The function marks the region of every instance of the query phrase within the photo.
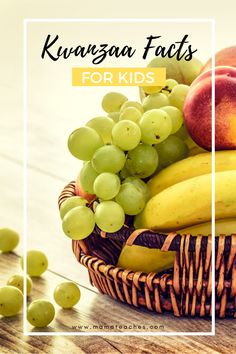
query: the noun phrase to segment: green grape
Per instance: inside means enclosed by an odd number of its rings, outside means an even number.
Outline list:
[[[0,315],[5,316],[3,317],[8,317],[16,315],[21,309],[23,305],[23,295],[21,291],[16,287],[7,285],[7,286],[0,287]]]
[[[116,123],[119,121],[120,113],[121,112],[112,112],[108,114],[109,119],[110,118]]]
[[[23,293],[24,291],[24,278],[23,274],[16,274],[12,276],[11,276],[7,282],[7,285],[13,286],[17,288]],[[32,281],[31,279],[27,274],[26,278],[27,282],[27,295],[29,295],[32,289]]]
[[[121,185],[120,191],[116,197],[115,199],[118,204],[122,207],[126,215],[136,215],[140,213],[143,209],[145,205],[145,199],[141,191],[132,183],[125,183]]]
[[[112,232],[117,232],[124,224],[125,219],[125,215],[123,210],[121,206],[117,203],[113,201],[104,201],[99,204],[96,208],[95,215],[95,221],[99,228],[104,231],[107,232],[114,233]]]
[[[131,107],[135,108],[139,110],[142,115],[144,111],[143,110],[142,104],[136,101],[125,101],[127,102],[123,102],[125,103],[121,106],[120,113],[127,108]]]
[[[80,299],[81,294],[79,288],[75,283],[71,282],[64,282],[56,286],[54,293],[54,298],[56,303],[63,308],[71,308],[77,304]]]
[[[166,167],[173,163],[182,159],[186,158],[188,154],[188,147],[184,141],[183,141],[179,138],[173,135],[171,135],[164,141],[156,146],[159,158],[159,162],[162,167]]]
[[[172,79],[167,79],[165,83],[165,85],[163,89],[161,90],[163,91],[167,91],[168,93],[172,91],[173,88],[177,85],[178,85],[178,82],[176,80]]]
[[[161,142],[167,138],[170,134],[172,130],[172,124],[171,119],[168,114],[164,111],[160,109],[155,109],[145,112],[141,119],[140,124],[140,125],[142,136],[141,141],[147,144],[157,144]]]
[[[89,127],[81,127],[70,134],[68,141],[68,148],[72,155],[81,160],[86,160],[86,161],[91,159],[95,151],[103,145],[103,143],[102,139],[98,133],[93,129]]]
[[[171,134],[173,134],[177,132],[181,127],[183,123],[183,119],[184,120],[182,112],[177,108],[173,106],[166,106],[161,108],[161,110],[163,110],[170,116],[172,124],[172,129]]]
[[[142,86],[143,90],[146,94],[151,94],[158,93],[162,90],[162,86]]]
[[[3,253],[12,251],[18,244],[20,239],[19,234],[15,231],[11,229],[7,228],[1,228],[0,231],[0,251],[4,252]]]
[[[156,109],[160,108],[164,106],[168,106],[169,105],[169,101],[167,96],[162,93],[155,93],[157,94],[152,94],[144,98],[143,105],[144,112],[154,109]]]
[[[185,84],[190,85],[200,73],[203,66],[202,62],[198,59],[195,57],[191,57],[193,58],[189,61],[186,61],[184,58],[179,61],[179,65],[182,75]]]
[[[203,65],[202,64],[198,59],[194,57],[189,61],[187,61],[183,58],[180,60],[178,60],[174,57],[170,58],[166,57],[155,57],[148,65],[148,67],[165,67],[166,69],[166,77],[168,78],[175,79],[178,83],[190,85],[195,78],[199,75]]]
[[[170,104],[178,108],[178,109],[182,111],[184,105],[185,99],[189,90],[189,86],[183,84],[179,84],[174,87],[169,96],[169,100]]]
[[[30,324],[35,327],[45,327],[49,325],[53,320],[55,315],[55,310],[53,304],[47,300],[43,299],[38,299],[34,301],[28,306],[27,313],[27,319]]]
[[[79,206],[70,210],[64,217],[62,221],[62,227],[65,234],[66,235],[70,238],[74,240],[81,240],[85,238],[91,234],[94,228],[95,224],[94,215],[93,211],[89,208],[85,206]]]
[[[86,206],[87,202],[88,204],[87,200],[79,196],[74,196],[67,199],[61,204],[60,209],[60,215],[61,219],[63,219],[67,212],[75,207],[80,206]]]
[[[158,165],[158,155],[155,148],[149,145],[145,144],[140,144],[134,149],[128,152],[128,155],[127,160],[125,166],[129,173],[133,176],[144,178],[151,176],[155,171]]]
[[[114,112],[118,112],[125,101],[127,101],[127,97],[120,93],[114,92],[109,92],[111,93],[107,93],[103,98],[102,103],[102,108],[103,108],[105,112],[109,113]]]
[[[98,175],[98,174],[93,167],[91,162],[89,161],[87,162],[86,162],[80,172],[79,177],[79,182],[84,192],[91,194],[94,194],[93,184]]]
[[[94,129],[101,137],[104,143],[104,144],[112,142],[111,141],[111,132],[113,127],[115,123],[114,122],[111,118],[100,116],[102,117],[96,117],[90,120],[86,125],[87,126]]]
[[[186,140],[189,136],[188,132],[184,123],[183,123],[179,130],[173,135],[176,136],[182,140]]]
[[[123,180],[128,177],[130,176],[130,174],[125,165],[120,172],[119,175],[121,179],[122,180]]]
[[[145,202],[149,199],[150,195],[148,187],[146,183],[141,179],[137,177],[134,177],[130,176],[125,179],[123,183],[131,183],[143,194],[145,201]]]
[[[128,107],[124,109],[120,114],[119,120],[128,120],[132,121],[136,123],[138,123],[142,115],[140,111],[137,108],[133,107]]]
[[[94,183],[94,191],[97,196],[103,200],[108,200],[112,199],[118,194],[120,187],[120,181],[119,177],[115,174],[114,173],[104,172],[99,175],[96,179]]]
[[[36,277],[40,276],[47,270],[48,266],[48,260],[45,254],[42,252],[38,250],[31,250],[27,252],[27,273],[29,276],[33,276]],[[21,268],[24,269],[24,257],[22,256],[20,260]]]
[[[115,125],[112,131],[112,138],[113,144],[121,148],[121,149],[125,151],[134,149],[140,142],[141,136],[141,131],[138,125],[132,121],[126,120],[122,120]]]
[[[112,145],[107,145],[98,149],[95,153],[92,159],[92,165],[95,170],[99,173],[105,172],[118,173],[123,167],[125,163],[126,158],[124,153],[121,149],[116,146]]]

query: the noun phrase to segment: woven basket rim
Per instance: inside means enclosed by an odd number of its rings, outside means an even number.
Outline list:
[[[117,234],[104,233],[96,226],[92,234],[83,240],[72,240],[73,251],[79,263],[87,268],[91,282],[101,293],[110,295],[115,299],[137,307],[142,307],[160,313],[164,311],[171,311],[176,316],[188,315],[192,316],[199,315],[200,317],[211,316],[211,305],[212,283],[211,279],[212,269],[212,237],[200,235],[196,236],[175,233],[163,234],[148,230],[135,230],[131,227],[124,226]],[[215,279],[216,297],[216,314],[221,318],[227,316],[236,317],[235,306],[236,282],[236,233],[230,236],[220,235],[215,238],[216,255],[215,260],[215,270],[217,275]],[[152,248],[158,248],[164,251],[172,250],[176,251],[173,268],[159,273],[138,271],[117,267],[117,260],[123,245],[127,242],[131,244],[138,244]],[[76,195],[75,188],[75,182],[69,182],[59,196],[59,207],[66,199]]]
[[[107,237],[114,240],[118,240],[124,243],[132,244],[139,245],[144,247],[155,248],[165,250],[165,244],[167,241],[167,239],[172,239],[171,243],[168,247],[168,250],[177,251],[181,249],[183,238],[188,239],[189,245],[189,250],[194,252],[196,244],[200,243],[201,250],[206,250],[208,243],[208,239],[211,239],[211,235],[201,235],[193,236],[190,234],[179,234],[178,231],[174,232],[166,233],[162,233],[152,230],[142,229],[144,230],[138,230],[132,227],[125,225],[118,231],[114,233],[108,233],[104,232],[96,225],[92,234],[97,234],[104,238]],[[62,202],[69,198],[77,195],[75,189],[75,181],[72,181],[65,186],[59,197],[58,202],[60,209]],[[236,235],[236,234],[228,235],[223,234],[219,236],[215,234],[215,249],[217,250],[219,241],[223,239],[225,246],[225,251],[230,250],[231,244],[231,237]]]

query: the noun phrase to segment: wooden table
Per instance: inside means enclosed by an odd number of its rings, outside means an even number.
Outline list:
[[[52,68],[50,75],[54,77],[47,86],[44,82],[44,78],[34,65],[30,68],[34,73],[30,78],[31,91],[29,103],[29,134],[27,190],[28,196],[28,224],[27,241],[28,249],[36,248],[45,251],[49,260],[49,270],[40,278],[33,280],[33,290],[30,300],[43,297],[53,300],[53,290],[58,283],[69,279],[78,283],[81,290],[81,302],[72,310],[68,311],[56,308],[56,318],[46,330],[50,332],[56,331],[60,332],[83,331],[88,330],[82,325],[93,326],[155,325],[157,331],[191,331],[211,331],[211,322],[205,319],[177,318],[169,314],[160,315],[126,306],[100,294],[90,285],[86,269],[77,262],[71,250],[71,241],[62,233],[56,199],[66,183],[75,178],[82,165],[67,152],[66,143],[68,134],[95,113],[101,115],[100,103],[93,107],[88,105],[78,92],[59,83],[54,79],[59,73]],[[205,336],[132,336],[132,332],[129,336],[23,336],[22,331],[22,314],[12,318],[0,318],[0,353],[106,353],[219,353],[236,353],[236,346],[234,342],[235,330],[235,321],[226,319],[217,321],[215,337]],[[21,89],[17,82],[22,77],[11,75],[10,64],[5,81],[0,86],[1,103],[0,108],[0,185],[1,201],[0,206],[1,226],[11,227],[23,233],[23,166],[22,162],[23,150],[22,100]],[[19,257],[23,251],[22,237],[21,242],[13,254],[0,255],[0,286],[4,285],[12,273],[19,272]],[[101,102],[102,92],[99,91],[96,97],[97,102]],[[87,116],[79,117],[79,112],[84,112],[89,109]],[[63,99],[67,99],[69,109],[62,103]],[[5,58],[5,69],[9,59]],[[31,326],[28,331],[35,331]],[[96,327],[92,331],[99,331]],[[53,98],[49,95],[54,92]]]
[[[47,253],[49,260],[49,270],[40,278],[33,280],[33,291],[29,300],[45,297],[53,300],[53,290],[58,283],[69,279],[78,283],[81,290],[81,302],[72,310],[63,310],[56,306],[56,318],[46,330],[52,332],[88,331],[87,326],[93,331],[103,331],[97,325],[105,326],[144,325],[155,325],[156,331],[210,331],[211,322],[205,319],[177,318],[169,314],[159,315],[146,311],[140,310],[124,305],[98,293],[96,289],[90,285],[86,269],[77,263],[71,249],[71,241],[64,236],[60,227],[60,221],[57,208],[57,196],[67,180],[50,172],[44,171],[36,166],[29,166],[29,202],[28,247],[42,249]],[[19,353],[19,347],[22,353],[60,353],[64,351],[71,353],[192,353],[224,353],[235,352],[236,348],[233,340],[235,333],[235,321],[226,319],[216,321],[216,337],[203,336],[159,337],[147,336],[137,337],[132,335],[123,337],[117,336],[72,336],[67,337],[31,336],[24,337],[22,333],[22,314],[12,318],[0,318],[0,353]],[[5,153],[0,155],[1,173],[1,224],[22,230],[22,166],[20,161]],[[22,241],[15,253],[5,254],[0,254],[0,286],[4,285],[11,274],[20,271],[19,262],[19,256],[22,252]],[[29,326],[29,331],[34,331],[33,327]],[[124,331],[118,327],[118,331]]]

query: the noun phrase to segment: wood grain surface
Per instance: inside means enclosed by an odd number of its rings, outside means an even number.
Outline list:
[[[64,186],[77,175],[81,165],[66,150],[67,135],[95,113],[101,114],[100,102],[102,95],[101,91],[96,98],[98,106],[87,106],[83,99],[79,97],[78,92],[60,82],[55,66],[51,66],[47,74],[42,75],[37,68],[38,63],[33,63],[30,69],[30,85],[31,93],[29,102],[28,171],[27,189],[28,195],[28,221],[27,244],[28,249],[34,248],[43,250],[49,258],[49,269],[41,278],[33,279],[33,291],[28,301],[42,297],[53,300],[53,290],[57,284],[68,279],[78,283],[81,290],[81,300],[73,310],[65,311],[56,306],[56,317],[47,330],[52,333],[56,331],[70,332],[74,326],[73,330],[87,332],[87,328],[78,326],[96,326],[153,325],[157,326],[156,331],[190,331],[211,331],[211,321],[202,319],[176,318],[171,314],[158,315],[148,311],[140,310],[124,305],[98,293],[96,289],[91,286],[86,269],[77,262],[71,250],[71,241],[62,233],[57,206],[57,198]],[[19,231],[22,236],[23,229],[23,163],[22,78],[22,19],[30,14],[30,11],[25,14],[26,1],[15,3],[6,1],[0,25],[1,33],[8,33],[2,45],[8,55],[2,56],[0,94],[1,99],[0,112],[0,214],[1,218],[0,227],[10,227]],[[24,336],[22,332],[23,321],[23,313],[11,318],[0,318],[0,353],[39,353],[46,354],[77,353],[105,354],[122,353],[128,354],[179,353],[223,353],[236,353],[235,334],[235,321],[226,319],[216,321],[216,336],[135,336],[131,334],[127,336],[86,336]],[[23,238],[14,253],[0,255],[0,286],[3,286],[12,274],[19,271],[19,257],[23,251]],[[33,13],[32,17],[45,16],[45,9],[50,5],[44,1],[42,11]],[[50,73],[55,78],[45,85],[45,79]],[[88,109],[87,116],[79,117],[78,112]],[[13,30],[8,34],[9,23]],[[129,99],[138,99],[137,94]],[[68,72],[66,71],[64,78],[68,79]],[[28,331],[35,331],[29,325]],[[55,7],[50,14],[55,15]],[[34,9],[39,5],[33,3]],[[68,105],[63,104],[66,98]],[[92,331],[99,331],[96,327]],[[39,58],[38,52],[34,54]]]
[[[74,162],[69,166],[62,168],[63,163],[58,160],[49,168],[48,161],[43,163],[46,159],[46,151],[50,151],[50,145],[53,145],[55,137],[52,136],[42,144],[41,155],[30,162],[28,170],[28,224],[27,243],[28,249],[36,248],[45,251],[49,259],[49,269],[42,278],[34,280],[34,289],[30,300],[42,297],[52,299],[53,289],[59,283],[67,279],[77,282],[80,286],[82,295],[80,303],[71,311],[56,309],[57,313],[55,319],[47,330],[51,332],[87,331],[87,328],[76,327],[72,329],[72,326],[92,326],[92,331],[99,331],[94,326],[139,325],[157,325],[156,331],[211,331],[211,324],[210,320],[185,318],[178,319],[168,313],[162,316],[146,311],[138,310],[114,301],[108,297],[98,294],[97,290],[90,285],[86,269],[77,262],[71,250],[71,241],[65,237],[61,229],[57,205],[57,198],[64,185],[77,174]],[[0,353],[61,353],[65,351],[69,353],[210,353],[223,353],[236,352],[236,347],[233,339],[235,334],[235,320],[218,320],[216,327],[216,337],[207,336],[155,337],[151,336],[137,337],[132,335],[123,337],[115,336],[56,337],[42,336],[25,337],[22,333],[22,315],[6,319],[0,318]],[[6,141],[1,147],[0,156],[1,173],[0,177],[1,193],[0,213],[1,217],[1,225],[13,227],[22,234],[23,226],[23,174],[22,161],[19,155],[15,153],[15,147],[5,137]],[[22,241],[16,250],[16,254],[0,255],[0,286],[4,285],[8,277],[19,269],[19,255],[22,254],[23,246]],[[0,121],[0,131],[4,133],[6,121]],[[43,120],[37,124],[37,130],[43,130]],[[22,132],[18,130],[18,138],[14,138],[19,140]],[[30,326],[29,331],[35,331]],[[61,151],[66,147],[61,146]]]
[[[137,337],[132,335],[123,337],[113,336],[95,336],[71,337],[23,336],[22,331],[23,322],[22,313],[17,316],[10,318],[0,318],[0,353],[19,353],[19,347],[21,353],[61,353],[65,351],[72,353],[176,353],[180,351],[184,353],[224,353],[235,352],[236,348],[233,337],[236,328],[233,320],[218,320],[216,327],[216,337],[201,336],[158,337],[148,336]],[[127,325],[154,324],[162,331],[209,331],[210,323],[205,320],[184,318],[180,319],[175,318],[171,315],[160,316],[146,311],[141,311],[119,303],[80,284],[81,294],[81,302],[72,310],[63,310],[56,306],[56,318],[46,330],[50,332],[57,331],[87,331],[86,325],[94,331],[99,330],[92,326]],[[57,284],[69,279],[49,270],[41,278],[33,278],[33,291],[28,301],[38,298],[47,298],[53,301],[53,290]],[[0,255],[0,286],[4,284],[10,275],[20,271],[19,262],[19,256],[11,253]],[[36,331],[30,325],[28,331]],[[86,326],[81,329],[81,325]],[[76,329],[72,327],[78,326]]]

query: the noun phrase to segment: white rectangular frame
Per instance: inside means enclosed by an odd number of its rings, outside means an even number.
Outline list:
[[[102,23],[109,22],[114,23],[131,22],[135,23],[152,22],[201,23],[209,23],[211,26],[211,46],[212,68],[212,154],[212,245],[212,285],[215,284],[215,201],[215,72],[213,69],[215,66],[215,18],[194,18],[190,19],[186,18],[141,18],[137,19],[131,18],[59,18],[31,18],[23,20],[23,127],[23,134],[24,138],[23,143],[23,230],[24,252],[24,294],[26,293],[26,256],[27,252],[28,208],[28,130],[27,126],[28,120],[28,86],[27,75],[28,71],[27,52],[28,47],[27,40],[27,24],[35,22],[40,23],[55,22],[53,23],[64,22],[77,22],[86,23],[91,22]],[[23,329],[24,335],[29,336],[88,336],[123,336],[127,335],[144,336],[215,336],[215,286],[213,285],[212,289],[211,312],[212,310],[211,332],[35,332],[29,332],[27,329],[27,295],[24,296]]]

